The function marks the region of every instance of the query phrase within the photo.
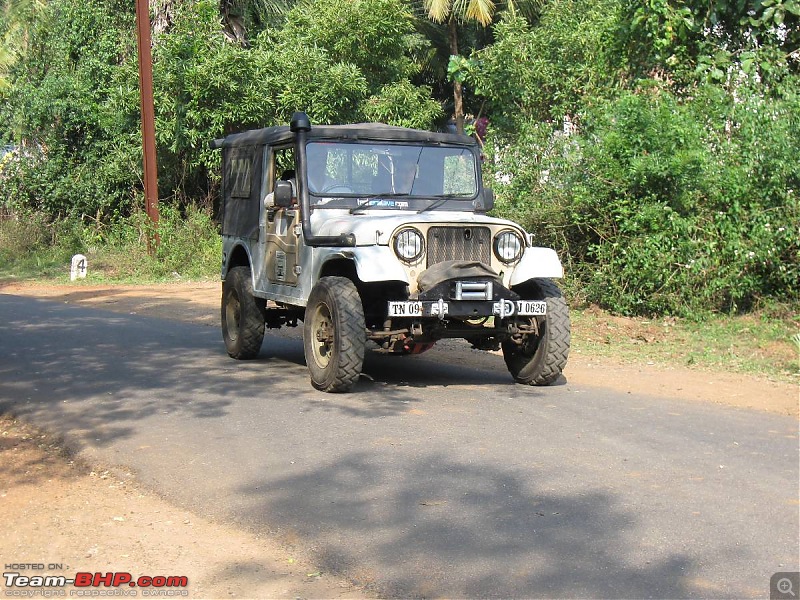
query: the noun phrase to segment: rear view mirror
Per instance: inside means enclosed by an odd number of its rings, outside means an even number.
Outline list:
[[[292,205],[293,191],[293,187],[290,181],[279,180],[275,183],[274,198],[275,207],[287,208]]]

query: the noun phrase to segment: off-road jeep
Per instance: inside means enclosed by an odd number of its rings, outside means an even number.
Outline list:
[[[368,341],[386,353],[421,353],[443,338],[464,338],[480,350],[502,350],[508,369],[517,382],[533,385],[551,385],[560,375],[566,363],[571,338],[568,308],[553,278],[563,277],[562,266],[554,250],[532,246],[530,236],[517,224],[485,215],[493,206],[493,193],[482,185],[479,144],[471,137],[374,124],[312,126],[304,113],[295,113],[290,125],[248,131],[212,141],[212,148],[222,148],[223,242],[221,324],[227,352],[235,359],[250,359],[258,356],[266,329],[303,323],[305,355],[313,387],[328,392],[348,391],[359,378]]]

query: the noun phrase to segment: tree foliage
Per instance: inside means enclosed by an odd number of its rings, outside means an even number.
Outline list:
[[[696,0],[652,0],[648,2],[625,0],[619,33],[632,72],[639,77],[656,73],[669,74],[682,84],[691,85],[699,75],[718,83],[724,83],[740,69],[749,74],[758,74],[764,82],[781,77],[787,69],[797,74],[800,64],[800,3],[795,0],[727,0],[709,3]]]
[[[539,122],[561,119],[564,115],[577,113],[583,105],[614,92],[617,85],[616,78],[619,71],[618,58],[611,53],[608,42],[616,25],[618,3],[614,0],[551,0],[534,27],[521,17],[509,14],[494,27],[495,43],[473,54],[463,76],[474,85],[476,92],[490,102],[488,109],[500,130],[512,132],[520,121],[531,120]]]
[[[5,90],[10,87],[10,72],[17,61],[26,51],[28,47],[28,29],[42,13],[45,5],[45,0],[3,0],[0,4],[0,31],[2,35],[0,46],[0,90]]]
[[[161,199],[174,223],[189,202],[214,196],[220,154],[208,148],[208,141],[235,131],[287,122],[294,110],[306,110],[315,123],[376,121],[431,129],[455,103],[451,81],[467,90],[465,109],[487,118],[485,178],[497,189],[497,214],[517,219],[535,233],[538,244],[557,248],[567,266],[572,294],[620,312],[693,314],[705,310],[745,310],[768,298],[798,303],[800,150],[800,8],[797,0],[647,0],[533,0],[523,3],[380,0],[161,0],[155,2],[154,85]],[[106,222],[127,217],[141,197],[141,145],[134,3],[124,0],[2,0],[0,16],[0,123],[4,138],[22,145],[15,157],[0,164],[0,188],[5,211]],[[459,55],[446,67],[433,59],[442,52]],[[493,26],[465,27],[468,20]],[[445,22],[435,28],[428,16]]]
[[[220,155],[208,149],[208,141],[234,131],[287,122],[293,110],[306,110],[316,123],[350,122],[376,118],[398,124],[430,127],[441,111],[428,90],[411,84],[410,79],[420,69],[411,56],[426,42],[416,34],[409,12],[397,0],[357,0],[341,5],[333,0],[297,5],[288,12],[285,27],[264,29],[246,46],[229,41],[220,26],[219,2],[213,0],[173,3],[170,13],[170,27],[154,39],[154,86],[160,191],[178,198],[202,197],[212,189]],[[141,186],[138,80],[133,11],[130,3],[68,0],[52,0],[47,6],[52,19],[38,21],[31,50],[18,66],[12,91],[3,109],[3,120],[12,136],[31,146],[31,154],[6,172],[1,184],[9,201],[41,208],[51,215],[127,213]]]
[[[125,99],[126,90],[136,89],[121,66],[136,56],[136,49],[129,40],[132,36],[120,37],[119,30],[128,19],[133,20],[132,9],[126,12],[122,6],[53,2],[48,5],[49,15],[33,24],[29,31],[31,49],[14,68],[14,84],[2,109],[2,116],[13,138],[21,142],[24,150],[19,160],[4,169],[2,182],[7,202],[26,204],[45,211],[48,215],[109,213],[130,202],[131,190],[137,182],[130,177],[137,172],[138,113],[128,109]]]
[[[718,25],[711,40],[696,37],[695,14],[682,3],[555,0],[548,5],[538,26],[531,27],[517,19],[506,19],[495,27],[496,43],[473,56],[469,76],[492,105],[490,175],[495,177],[500,213],[522,220],[537,235],[540,244],[556,246],[569,264],[577,292],[587,300],[626,314],[692,314],[708,310],[732,311],[751,309],[764,297],[798,302],[800,211],[797,198],[800,107],[793,55],[783,55],[791,36],[782,39],[761,13],[749,15],[751,34],[739,37],[730,23],[742,23],[737,3],[721,3],[703,18]],[[665,10],[662,21],[643,19],[659,7]],[[710,65],[726,70],[721,78],[710,73]],[[621,43],[618,31],[637,32]],[[730,9],[723,24],[722,9]]]

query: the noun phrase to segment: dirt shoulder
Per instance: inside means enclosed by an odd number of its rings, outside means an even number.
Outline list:
[[[6,532],[0,539],[0,557],[7,572],[18,572],[24,576],[45,574],[72,577],[78,572],[129,572],[135,579],[141,576],[165,576],[186,577],[189,585],[184,589],[171,589],[177,595],[185,591],[188,598],[364,598],[368,596],[347,583],[326,574],[295,556],[292,549],[178,509],[129,481],[106,472],[97,472],[66,454],[60,444],[46,433],[7,417],[0,416],[0,518]],[[19,564],[44,564],[45,570],[11,569],[7,567]],[[0,590],[18,592],[25,589],[6,589],[0,580]],[[62,565],[60,569],[47,569],[50,564]]]
[[[70,457],[47,433],[0,415],[0,518],[12,535],[0,536],[0,558],[5,563],[60,563],[64,569],[51,573],[71,576],[78,571],[98,572],[125,571],[134,575],[167,575],[188,577],[188,598],[252,597],[273,598],[364,598],[370,595],[300,559],[301,549],[288,548],[220,523],[214,523],[170,505],[122,475],[95,471]],[[736,374],[708,372],[646,364],[628,364],[573,353],[565,375],[570,383],[605,387],[629,393],[715,403],[798,416],[798,386],[767,381]],[[0,293],[6,293],[218,327],[220,282],[144,286],[0,284]],[[591,332],[572,329],[576,340]]]

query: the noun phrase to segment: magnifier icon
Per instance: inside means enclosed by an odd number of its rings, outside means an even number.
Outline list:
[[[778,591],[782,594],[788,594],[793,597],[797,597],[793,590],[793,585],[792,581],[788,578],[782,578],[778,580],[776,587]]]

